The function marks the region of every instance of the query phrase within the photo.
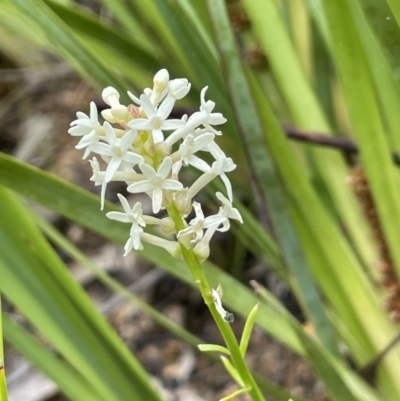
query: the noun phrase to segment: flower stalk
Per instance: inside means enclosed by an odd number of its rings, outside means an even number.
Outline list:
[[[183,257],[189,268],[193,276],[204,301],[208,308],[220,332],[229,351],[234,365],[245,387],[248,391],[254,401],[266,401],[248,367],[240,348],[234,333],[229,323],[221,315],[217,309],[216,303],[213,297],[213,291],[205,275],[198,258],[192,249],[188,249],[182,244],[180,244]],[[173,220],[177,229],[180,230],[184,228],[184,222],[177,209],[173,203],[167,210],[169,215]]]

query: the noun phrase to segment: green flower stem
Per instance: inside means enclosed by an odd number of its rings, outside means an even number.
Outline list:
[[[7,387],[6,380],[4,364],[3,340],[2,324],[1,313],[1,297],[0,299],[0,400],[3,401],[7,401],[8,399]]]
[[[265,401],[265,400],[241,353],[238,342],[229,323],[225,321],[217,311],[212,295],[212,289],[205,275],[198,259],[192,249],[188,249],[181,243],[181,248],[184,259],[188,265],[202,296],[205,303],[209,309],[215,321],[229,351],[233,362],[245,386],[249,388],[249,393],[254,401]],[[167,209],[169,215],[173,220],[175,224],[177,232],[185,228],[183,220],[173,202]]]

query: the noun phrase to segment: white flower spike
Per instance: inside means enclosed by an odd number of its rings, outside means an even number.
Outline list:
[[[131,207],[124,195],[118,194],[124,212],[107,212],[107,218],[131,225],[129,237],[125,245],[125,256],[132,250],[141,250],[145,242],[161,247],[175,257],[182,257],[181,244],[190,249],[203,261],[209,256],[211,240],[216,231],[227,231],[230,226],[230,218],[242,222],[240,214],[232,205],[233,194],[232,187],[227,174],[237,168],[231,158],[227,157],[215,141],[216,135],[222,134],[213,127],[222,124],[227,120],[220,113],[214,112],[215,102],[205,99],[207,86],[201,92],[199,110],[189,116],[185,115],[180,119],[169,119],[175,102],[187,96],[191,86],[190,82],[184,78],[170,80],[168,70],[162,69],[154,75],[153,88],[146,88],[137,96],[127,92],[134,104],[121,104],[119,92],[113,86],[103,89],[102,98],[110,108],[102,112],[104,123],[99,121],[96,105],[91,101],[89,116],[82,112],[77,112],[77,119],[71,123],[70,135],[81,137],[76,147],[85,150],[84,159],[92,152],[96,155],[90,162],[93,172],[91,179],[96,186],[101,186],[101,208],[103,209],[107,184],[112,181],[126,182],[127,191],[133,194],[145,193],[150,197],[154,215],[172,204],[185,222],[192,209],[196,216],[184,224],[187,227],[177,232],[173,218],[166,216],[162,218],[143,215],[141,202],[137,202]],[[198,192],[212,181],[220,177],[226,188],[227,197],[219,193],[215,194],[222,204],[217,214],[205,216],[200,203],[195,201]],[[181,171],[190,166],[204,172],[196,181],[187,187],[180,180]],[[175,237],[170,240],[145,232],[147,225],[158,225],[163,233]],[[231,315],[223,309],[218,293],[212,294],[219,313],[229,320]],[[99,155],[106,166],[101,171]],[[207,163],[201,155],[206,155],[211,162]]]

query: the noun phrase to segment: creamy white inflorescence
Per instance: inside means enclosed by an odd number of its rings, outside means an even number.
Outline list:
[[[232,187],[226,173],[233,171],[236,167],[231,158],[228,158],[215,141],[215,137],[222,134],[213,126],[223,124],[226,120],[221,113],[213,112],[216,103],[205,99],[207,86],[201,91],[199,111],[179,119],[169,119],[176,101],[186,96],[191,86],[186,78],[170,80],[167,70],[163,69],[156,74],[153,81],[153,88],[147,88],[138,97],[128,91],[129,96],[135,104],[127,105],[120,104],[120,96],[117,90],[111,87],[104,88],[102,95],[103,100],[110,108],[102,111],[103,125],[99,122],[96,104],[90,103],[90,117],[82,112],[77,112],[77,119],[71,123],[70,135],[82,137],[75,148],[85,150],[83,158],[87,158],[91,152],[97,155],[105,162],[105,170],[101,170],[99,160],[95,157],[90,161],[93,171],[92,181],[101,186],[101,208],[103,208],[107,184],[112,181],[124,181],[127,185],[127,193],[146,193],[152,200],[152,213],[157,213],[174,203],[183,220],[187,226],[177,233],[171,217],[160,219],[156,217],[143,215],[141,202],[136,202],[132,208],[124,196],[117,194],[125,212],[107,212],[107,218],[131,224],[130,235],[125,246],[125,255],[131,251],[143,249],[143,241],[162,247],[174,256],[180,256],[180,247],[177,241],[170,241],[145,232],[144,228],[148,225],[158,225],[165,234],[175,234],[176,239],[187,248],[192,248],[202,261],[209,256],[209,243],[215,231],[226,231],[230,228],[229,218],[243,222],[238,210],[232,207]],[[219,192],[215,195],[222,205],[216,215],[205,217],[200,204],[193,199],[200,190],[216,177],[221,177],[226,189],[227,198]],[[182,167],[192,166],[201,171],[202,175],[189,187],[185,187],[178,179]],[[185,220],[194,208],[195,216],[188,224]],[[201,157],[206,154],[214,160],[210,165]]]

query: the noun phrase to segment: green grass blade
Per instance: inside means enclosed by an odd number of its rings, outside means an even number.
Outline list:
[[[318,343],[313,341],[311,337],[306,333],[301,325],[271,293],[263,287],[256,283],[252,283],[263,302],[270,304],[291,322],[306,350],[313,366],[315,370],[324,383],[327,391],[331,398],[336,401],[379,401],[383,401],[375,391],[370,387],[348,367],[346,366],[344,362],[331,354]]]
[[[392,11],[393,15],[394,15],[398,25],[400,26],[400,4],[398,1],[394,0],[386,0],[387,5],[388,4]]]
[[[16,0],[12,3],[17,7],[34,22],[41,27],[49,39],[61,53],[77,70],[90,83],[96,87],[100,84],[113,86],[122,92],[126,92],[120,80],[105,67],[100,59],[99,59],[78,39],[73,31],[41,0],[32,0],[28,1],[22,0]]]
[[[30,334],[10,319],[7,315],[3,315],[4,329],[4,335],[7,342],[21,354],[31,361],[47,376],[54,381],[63,393],[72,400],[77,401],[96,401],[105,400],[101,393],[74,370],[70,367],[60,358],[46,348],[41,344]]]
[[[217,43],[219,48],[228,88],[230,92],[237,122],[241,130],[244,143],[249,155],[249,161],[254,171],[270,212],[278,243],[281,249],[283,259],[294,278],[293,286],[304,309],[315,327],[320,339],[331,352],[338,354],[335,333],[331,324],[325,313],[323,304],[315,287],[296,234],[288,213],[276,170],[275,170],[270,156],[264,145],[262,137],[262,129],[259,123],[259,118],[252,99],[252,95],[248,87],[232,31],[229,23],[226,9],[222,1],[210,0],[208,3],[210,16],[213,23]]]
[[[306,130],[330,133],[331,129],[313,92],[309,81],[306,77],[294,49],[287,31],[282,21],[275,0],[244,0],[243,2],[252,24],[254,32],[268,58],[274,77],[278,84],[283,97],[289,107],[293,121],[298,127]],[[378,257],[371,239],[370,229],[364,219],[358,203],[344,179],[348,174],[348,170],[343,159],[342,155],[332,150],[311,148],[310,152],[319,174],[328,190],[329,194],[341,217],[340,223],[346,227],[346,234],[350,235],[360,254],[365,264],[369,265]],[[320,6],[315,5],[316,13],[321,16]]]
[[[378,295],[363,270],[353,251],[337,226],[333,216],[328,213],[312,188],[306,177],[301,173],[301,166],[274,116],[270,106],[265,96],[254,81],[253,90],[262,115],[265,139],[269,144],[272,154],[280,156],[275,159],[283,178],[287,184],[291,210],[308,260],[314,276],[334,311],[339,315],[342,322],[362,346],[356,349],[350,349],[354,356],[361,364],[366,363],[387,344],[391,341],[396,332],[393,326],[382,311]],[[390,367],[395,365],[395,354],[389,354],[382,364],[382,381],[397,386],[395,379],[396,372]]]
[[[6,382],[5,367],[4,350],[3,343],[4,319],[1,318],[1,309],[2,311],[1,302],[1,297],[0,299],[0,400],[3,401],[7,401],[8,399],[7,384]]]
[[[139,65],[148,72],[153,68],[157,70],[163,68],[162,65],[156,57],[155,52],[150,52],[146,49],[140,47],[143,41],[128,39],[125,32],[121,32],[109,24],[102,23],[91,14],[86,11],[78,9],[75,4],[72,8],[50,0],[44,0],[49,8],[55,13],[77,34],[92,38],[97,41],[107,46],[107,48],[118,52],[126,58]]]
[[[27,211],[9,189],[0,186],[0,195],[3,212],[0,216],[0,243],[1,255],[0,274],[2,278],[1,288],[6,297],[25,315],[78,371],[109,400],[127,399],[132,396],[141,399],[160,400],[144,370],[96,309],[85,293],[73,279],[61,261],[33,223]],[[15,230],[15,227],[24,227],[24,230]]]
[[[323,1],[332,40],[332,47],[336,63],[343,86],[347,104],[354,131],[360,147],[360,153],[371,188],[383,229],[392,257],[395,262],[398,275],[400,275],[400,233],[398,229],[400,222],[400,191],[398,185],[398,174],[392,162],[390,150],[376,99],[375,83],[368,67],[368,61],[356,20],[350,3],[345,0],[340,0],[335,2]],[[346,43],[340,46],[339,43]]]

